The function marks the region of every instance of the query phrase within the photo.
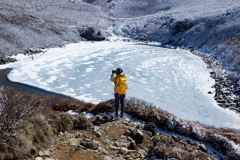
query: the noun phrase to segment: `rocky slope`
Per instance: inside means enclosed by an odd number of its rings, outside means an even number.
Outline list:
[[[232,71],[231,77],[236,75],[240,70],[240,55],[238,49],[240,45],[239,32],[240,34],[239,25],[240,16],[239,5],[235,0],[227,1],[199,1],[195,0],[191,1],[185,0],[186,1],[175,0],[170,2],[162,1],[146,2],[142,1],[139,3],[132,1],[132,3],[127,5],[125,1],[121,1],[115,4],[110,12],[116,19],[116,27],[114,31],[115,33],[136,39],[157,41],[166,44],[178,46],[184,46],[187,48],[193,48],[215,56],[221,63],[223,67]],[[148,12],[143,10],[148,8]],[[140,8],[140,12],[136,11]],[[125,14],[118,14],[123,12]],[[131,9],[135,7],[135,10]]]
[[[58,137],[54,139],[54,144],[48,149],[40,151],[34,160],[55,160],[57,159],[66,160],[70,159],[75,160],[79,159],[84,160],[96,159],[103,160],[122,160],[126,159],[131,160],[151,159],[158,158],[167,158],[190,159],[192,157],[202,159],[210,159],[214,160],[217,159],[215,156],[207,154],[207,150],[205,145],[196,143],[190,140],[186,141],[181,138],[174,135],[165,135],[162,133],[156,133],[156,128],[154,123],[141,124],[137,124],[130,120],[122,119],[114,119],[112,115],[101,115],[92,117],[88,120],[94,125],[90,125],[88,129],[75,131],[72,132],[60,133]]]
[[[56,46],[60,46],[69,43],[79,42],[83,39],[81,36],[86,28],[91,27],[95,27],[95,29],[85,31],[91,36],[96,34],[98,38],[101,34],[98,30],[100,30],[104,33],[109,28],[108,15],[101,7],[77,1],[73,2],[65,0],[45,0],[41,1],[33,0],[28,0],[10,1],[0,0],[0,14],[1,28],[0,32],[1,36],[0,43],[0,55],[12,55],[27,52],[30,48],[37,49],[46,48]]]

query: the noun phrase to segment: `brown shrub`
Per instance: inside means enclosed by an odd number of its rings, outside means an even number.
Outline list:
[[[50,107],[54,110],[61,111],[67,111],[72,110],[79,113],[82,112],[86,111],[93,106],[94,106],[94,105],[90,103],[86,103],[82,101],[74,99],[62,99],[56,96],[50,96],[52,97],[47,97],[48,101],[44,100],[46,102],[48,102],[44,105]]]
[[[0,128],[0,141],[5,141],[6,138],[13,135],[15,130],[17,129],[18,125],[27,120],[33,115],[37,112],[38,107],[40,103],[41,102],[34,97],[28,94],[23,94],[23,93],[16,90],[16,89],[1,87],[0,90],[0,123],[1,121]]]
[[[212,157],[205,153],[199,150],[195,150],[189,151],[185,145],[183,148],[183,146],[173,140],[170,136],[161,135],[156,137],[153,140],[152,152],[155,153],[156,157],[159,158],[163,159],[172,158],[176,158],[180,160],[196,160],[217,159],[214,157]]]
[[[61,114],[53,115],[52,117],[48,122],[52,128],[53,132],[56,134],[60,133],[58,132],[72,131],[74,127],[73,117],[71,115],[63,113],[59,113]]]
[[[88,129],[92,127],[92,123],[85,117],[81,115],[75,115],[74,118],[74,129],[79,130]]]
[[[100,103],[91,107],[92,108],[89,108],[87,112],[90,113],[94,114],[94,115],[105,112],[113,112],[114,110],[114,100],[113,99],[103,102]]]
[[[60,104],[65,107],[63,110],[72,110],[85,111],[91,107],[92,107],[92,104],[88,103],[87,104],[81,101],[70,99],[61,99],[56,96],[48,96],[32,95],[21,92],[14,89],[1,87],[0,90],[0,153],[0,159],[24,159],[28,158],[37,153],[37,151],[50,145],[52,138],[60,132],[71,131],[74,129],[86,129],[91,127],[91,123],[85,117],[78,115],[73,116],[68,114],[61,113],[52,109],[56,104]]]
[[[8,136],[7,143],[4,148],[5,149],[0,149],[0,153],[2,153],[3,157],[0,158],[4,159],[16,159],[16,160],[20,159],[24,159],[28,158],[32,156],[40,149],[46,147],[51,143],[51,139],[53,135],[53,133],[51,129],[51,126],[49,126],[44,117],[40,115],[36,115],[38,116],[33,117],[27,121],[23,124],[20,125],[18,130],[15,132],[15,136],[9,137]]]

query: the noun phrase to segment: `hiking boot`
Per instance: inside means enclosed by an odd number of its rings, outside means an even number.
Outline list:
[[[116,113],[115,112],[115,117],[118,118],[118,114]]]
[[[121,114],[120,117],[123,118],[124,118],[124,114]]]

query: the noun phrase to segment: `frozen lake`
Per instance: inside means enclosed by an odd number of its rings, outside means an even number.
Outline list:
[[[50,49],[44,54],[35,55],[33,61],[31,57],[22,57],[23,60],[13,64],[5,65],[14,69],[11,72],[8,76],[11,81],[20,82],[50,91],[67,95],[86,102],[97,103],[113,98],[113,84],[110,80],[111,71],[118,67],[122,68],[127,78],[127,83],[130,88],[127,93],[127,97],[133,97],[140,98],[155,105],[160,108],[174,114],[179,117],[187,120],[196,121],[218,127],[240,128],[240,117],[235,113],[227,109],[223,109],[217,105],[213,98],[213,94],[208,94],[208,91],[214,92],[214,89],[210,87],[214,84],[214,80],[210,78],[210,72],[200,58],[185,50],[177,49],[176,50],[124,42],[83,42],[76,44],[70,44],[63,48],[56,48]]]

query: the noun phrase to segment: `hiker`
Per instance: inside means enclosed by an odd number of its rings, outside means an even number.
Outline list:
[[[115,69],[117,70],[112,70],[112,74],[110,79],[115,85],[114,89],[115,103],[115,115],[118,119],[118,114],[119,104],[120,101],[121,105],[121,113],[120,117],[123,118],[124,114],[123,114],[125,106],[125,101],[124,103],[125,99],[126,91],[128,88],[126,82],[126,77],[124,73],[123,75],[123,70],[120,68]]]

